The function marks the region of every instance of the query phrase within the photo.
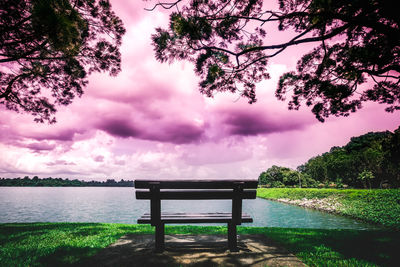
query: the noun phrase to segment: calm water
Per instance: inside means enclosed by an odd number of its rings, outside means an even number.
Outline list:
[[[0,223],[13,222],[90,222],[123,223],[135,224],[137,219],[145,212],[149,212],[149,201],[143,200],[135,200],[134,188],[82,187],[0,187]],[[244,200],[243,210],[254,218],[254,223],[243,225],[250,226],[314,228],[369,229],[377,227],[346,218],[286,204],[260,199],[254,200]],[[170,201],[162,201],[162,211],[169,211],[196,212],[230,211],[231,205],[230,200]]]

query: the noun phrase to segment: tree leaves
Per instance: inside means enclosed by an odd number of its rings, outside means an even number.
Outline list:
[[[200,92],[212,97],[217,92],[238,92],[252,103],[256,101],[256,83],[269,77],[267,65],[269,58],[277,56],[291,46],[307,43],[316,43],[316,48],[302,56],[297,65],[296,71],[285,73],[280,79],[276,93],[277,99],[284,100],[291,96],[288,105],[289,109],[299,109],[303,103],[310,107],[316,118],[322,122],[329,116],[347,116],[361,108],[363,102],[374,101],[389,106],[385,109],[392,112],[400,108],[400,20],[387,1],[379,0],[335,0],[279,0],[279,10],[274,11],[263,5],[263,1],[243,1],[210,0],[206,1],[176,1],[167,6],[157,5],[166,8],[178,8],[171,16],[169,29],[158,28],[153,40],[157,59],[161,61],[186,60],[196,63],[196,73],[201,77]],[[292,30],[293,34],[289,41],[279,42],[276,37],[267,35],[266,29],[276,22],[280,31]],[[215,65],[219,66],[220,71],[216,75]],[[219,57],[217,53],[223,53],[224,61]],[[272,45],[264,45],[267,39]],[[367,83],[367,89],[362,85]]]
[[[81,96],[84,88],[87,84],[87,73],[103,71],[115,76],[121,69],[121,56],[119,50],[121,43],[122,36],[125,32],[122,22],[112,11],[109,1],[82,0],[73,2],[66,0],[45,0],[19,1],[5,0],[0,3],[1,16],[0,21],[0,52],[2,56],[0,62],[4,67],[0,73],[0,103],[10,110],[27,112],[35,116],[34,121],[55,123],[56,105],[67,105],[71,103],[75,96]],[[50,90],[50,94],[44,92]]]
[[[65,54],[76,56],[80,50],[80,46],[88,34],[88,26],[86,21],[82,17],[71,5],[69,1],[63,0],[59,1],[53,0],[34,0],[32,3],[32,26],[35,35],[42,36],[48,40],[53,49],[61,51]]]
[[[369,180],[368,185],[378,189],[384,184],[394,187],[400,187],[400,157],[398,151],[400,151],[400,127],[393,133],[388,131],[384,132],[372,132],[356,137],[352,137],[349,143],[342,147],[334,147],[328,152],[310,159],[305,164],[298,167],[298,170],[308,175],[313,179],[322,183],[335,182],[340,182],[353,187],[364,187],[367,185],[366,181]]]

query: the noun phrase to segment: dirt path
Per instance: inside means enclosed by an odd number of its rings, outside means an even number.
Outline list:
[[[93,257],[79,264],[82,266],[192,266],[305,266],[300,260],[283,248],[279,246],[263,235],[239,235],[238,242],[239,252],[230,252],[227,248],[227,244],[226,236],[218,235],[166,235],[166,251],[161,254],[154,253],[154,235],[127,235],[118,240],[117,242],[104,249]]]

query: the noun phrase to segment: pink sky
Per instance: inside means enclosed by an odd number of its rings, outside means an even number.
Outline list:
[[[279,76],[284,72],[293,69],[300,55],[308,51],[310,47],[294,47],[270,62],[270,79],[257,84],[258,103],[251,105],[237,95],[220,94],[211,99],[199,94],[197,86],[198,80],[190,63],[180,62],[171,65],[158,63],[154,58],[150,37],[156,27],[168,25],[168,15],[158,12],[148,12],[143,9],[150,3],[139,1],[111,1],[113,9],[123,20],[127,31],[121,48],[122,58],[122,72],[116,77],[97,73],[92,76],[83,96],[68,107],[60,107],[57,116],[58,124],[52,125],[33,123],[33,116],[6,111],[1,106],[0,125],[0,177],[19,177],[28,176],[75,178],[86,180],[153,178],[257,178],[260,173],[273,165],[280,165],[294,168],[305,162],[311,157],[326,152],[333,146],[344,146],[352,137],[372,131],[395,130],[400,124],[400,113],[385,113],[384,106],[373,103],[364,105],[363,109],[345,118],[332,117],[321,123],[316,120],[310,110],[304,107],[297,111],[287,111],[287,103],[276,100],[274,93]]]

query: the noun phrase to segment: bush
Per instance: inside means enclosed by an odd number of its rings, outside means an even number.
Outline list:
[[[275,165],[265,171],[261,173],[259,177],[259,185],[269,185],[272,187],[279,188],[289,186],[291,187],[296,186],[308,186],[308,184],[314,184],[315,182],[310,176],[306,176],[295,170],[289,168],[276,166]]]

